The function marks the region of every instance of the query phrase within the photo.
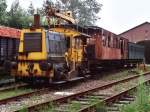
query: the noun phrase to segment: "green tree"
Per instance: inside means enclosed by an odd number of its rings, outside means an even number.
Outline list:
[[[5,22],[6,16],[6,9],[7,7],[6,0],[0,0],[0,24],[3,25],[4,25],[6,21]]]
[[[85,0],[82,2],[82,6],[81,4],[78,17],[79,19],[79,24],[82,24],[82,22],[84,26],[84,24],[87,25],[94,25],[95,22],[96,24],[96,22],[99,18],[97,15],[101,9],[101,6],[103,5],[99,4],[96,0]],[[77,18],[77,15],[76,16]]]
[[[8,18],[7,23],[8,26],[18,28],[25,28],[29,26],[30,20],[29,16],[28,16],[26,11],[20,7],[19,2],[19,0],[16,0],[16,1],[12,3],[10,11],[7,13]]]
[[[73,15],[73,16],[78,22],[78,24],[83,25],[94,25],[94,23],[100,18],[97,15],[101,9],[102,5],[103,4],[101,4],[96,0],[61,0],[57,1],[53,0],[48,0],[47,3],[49,5],[56,4],[54,5],[58,8],[60,8],[64,10],[68,10],[72,11]]]

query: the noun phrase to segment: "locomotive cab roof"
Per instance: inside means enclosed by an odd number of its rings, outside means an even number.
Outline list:
[[[77,25],[71,25],[67,24],[69,25],[54,25],[50,26],[50,31],[55,32],[61,33],[67,36],[67,37],[80,38],[91,38],[90,34],[89,36],[87,32],[89,31],[87,29]]]

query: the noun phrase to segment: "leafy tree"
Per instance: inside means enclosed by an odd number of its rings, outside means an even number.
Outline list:
[[[30,19],[28,15],[27,16],[27,12],[20,7],[19,0],[16,0],[16,1],[12,3],[10,11],[7,13],[8,18],[7,21],[7,25],[11,27],[20,28],[24,28],[28,27],[31,20]]]
[[[6,0],[0,0],[0,24],[3,25],[5,24],[6,14],[6,9],[7,7]]]
[[[101,9],[101,6],[103,5],[99,4],[96,0],[85,0],[80,7],[79,14],[79,24],[83,24],[81,23],[88,25],[93,25],[99,18],[97,15]]]
[[[28,14],[31,16],[33,16],[35,11],[34,7],[32,3],[33,2],[31,2],[28,8]]]
[[[55,4],[56,7],[60,9],[60,8],[65,10],[69,10],[72,11],[73,15],[73,16],[78,22],[78,24],[83,25],[94,25],[95,21],[100,18],[97,15],[101,9],[102,6],[103,5],[98,2],[96,1],[98,0],[58,0],[60,1],[56,0],[58,1],[52,0],[48,0],[47,3],[47,5],[51,5]]]
[[[69,10],[73,12],[73,16],[78,22],[78,24],[83,25],[93,25],[98,18],[97,15],[101,9],[101,7],[102,5],[95,0],[46,0],[49,2],[44,3],[43,7],[39,9],[38,8],[38,13],[43,16],[45,16],[44,9],[44,7],[46,3],[49,5],[55,5],[57,8],[65,10]],[[0,0],[0,24],[3,25],[4,25],[17,28],[24,28],[28,27],[30,23],[33,23],[33,15],[35,10],[33,5],[31,1],[31,3],[26,11],[22,8],[21,7],[19,3],[19,0],[16,0],[16,1],[12,3],[10,11],[7,12],[6,9],[7,7],[6,0]],[[40,19],[43,20],[43,19],[44,18]]]

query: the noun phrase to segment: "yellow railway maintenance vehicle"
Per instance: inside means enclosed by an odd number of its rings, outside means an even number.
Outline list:
[[[85,53],[86,39],[90,37],[90,36],[85,34],[78,31],[76,25],[54,25],[54,27],[50,26],[51,28],[47,30],[44,30],[46,29],[40,27],[39,22],[39,16],[37,15],[36,14],[35,19],[34,27],[32,27],[28,29],[24,29],[21,31],[21,35],[19,48],[18,57],[18,62],[16,63],[16,67],[12,67],[11,73],[16,79],[17,80],[32,81],[31,82],[35,81],[54,82],[60,82],[76,80],[81,79],[85,77],[88,71],[87,61],[85,61]],[[68,19],[70,17],[67,17],[67,21],[71,19]],[[64,19],[66,16],[64,16],[64,17],[60,19]],[[58,18],[58,14],[57,12],[57,16]],[[62,17],[62,13],[60,16]],[[72,18],[71,22],[73,22]]]

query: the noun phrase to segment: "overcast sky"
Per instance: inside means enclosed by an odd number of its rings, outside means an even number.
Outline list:
[[[103,4],[103,6],[101,12],[99,13],[99,17],[101,18],[97,23],[97,25],[113,32],[118,34],[123,32],[146,21],[150,22],[150,0],[96,0]],[[36,9],[36,7],[41,7],[42,4],[44,0],[24,0],[19,0],[22,7],[27,8],[29,5],[31,1]],[[13,1],[16,1],[14,0],[7,0],[8,8],[8,10],[10,6]]]

